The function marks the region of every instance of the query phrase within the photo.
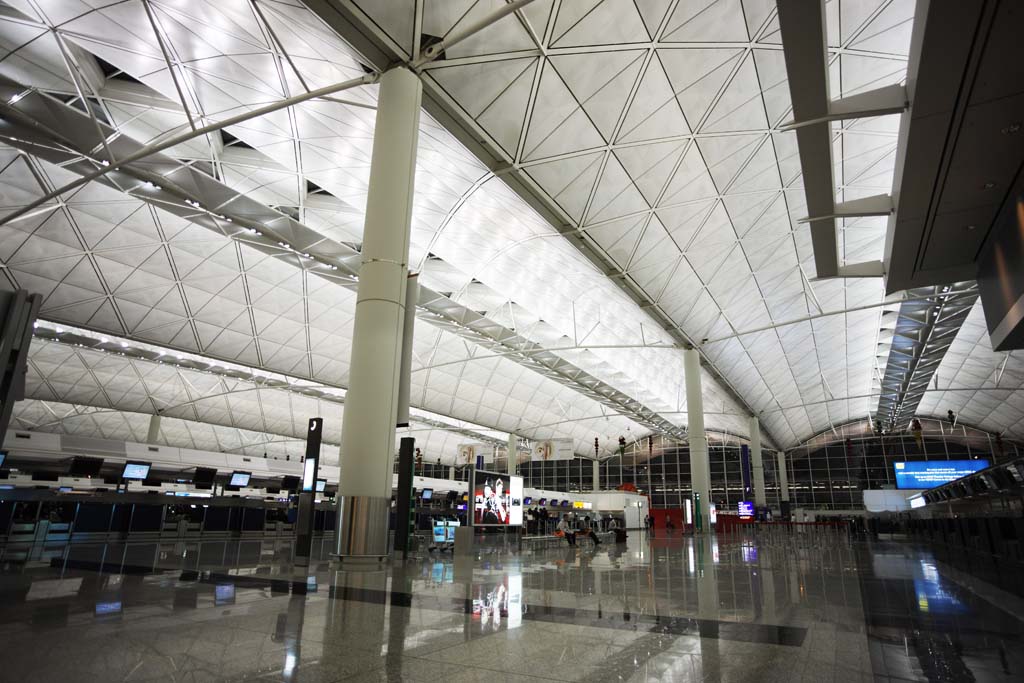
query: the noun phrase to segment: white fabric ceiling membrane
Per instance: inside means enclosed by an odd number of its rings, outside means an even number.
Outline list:
[[[666,3],[562,2],[556,15],[549,0],[539,0],[451,50],[425,76],[565,212],[568,225],[601,248],[693,340],[709,339],[704,352],[782,446],[867,413],[876,401],[870,395],[880,310],[846,313],[739,337],[735,333],[813,314],[880,302],[879,280],[815,281],[807,228],[795,222],[804,213],[795,140],[774,128],[788,116],[788,90],[772,2],[679,3],[669,16]],[[3,283],[45,293],[44,318],[335,386],[346,385],[354,303],[352,291],[311,274],[293,254],[271,255],[107,185],[93,182],[30,216],[0,227]],[[300,92],[359,77],[365,71],[354,51],[300,2],[185,0],[171,3],[11,0],[0,19],[0,75],[58,96],[82,110],[81,90],[98,118],[145,144]],[[670,338],[652,319],[433,119],[422,117],[410,261],[425,285],[542,346],[677,425],[686,425],[682,355]],[[361,237],[377,90],[371,85],[292,107],[171,149],[169,154],[257,201],[277,208],[330,241],[358,247]],[[595,435],[607,455],[620,434],[639,439],[650,430],[513,359],[421,321],[414,350],[413,403],[438,414],[533,438],[572,437],[580,454],[591,453]],[[833,95],[848,95],[903,78],[912,2],[830,2],[829,38],[833,45]],[[889,190],[896,121],[851,122],[835,129],[838,199],[847,200]],[[0,180],[5,214],[73,178],[70,171],[4,147]],[[423,33],[441,36],[501,4],[496,1],[422,2]],[[708,429],[746,434],[746,411],[705,373],[704,400]],[[873,218],[842,225],[841,256],[852,261],[879,257],[885,226]],[[370,3],[361,4],[383,31],[412,50],[415,3]],[[289,436],[284,417],[269,424],[231,424],[227,427]],[[134,413],[127,403],[102,407]]]
[[[809,229],[796,221],[806,215],[795,135],[777,129],[791,118],[789,91],[774,2],[767,0],[654,3],[602,0],[556,4],[539,0],[444,53],[443,59],[426,66],[426,79],[434,92],[508,161],[514,171],[561,212],[565,230],[581,235],[604,254],[618,276],[638,287],[688,338],[702,344],[704,354],[784,447],[831,426],[867,416],[878,402],[873,385],[881,308],[851,312],[773,328],[781,322],[882,302],[882,283],[876,279],[815,281]],[[913,1],[836,1],[827,4],[831,96],[847,96],[904,79]],[[890,192],[899,116],[834,124],[833,131],[837,202]],[[412,55],[426,36],[442,37],[467,26],[502,4],[497,0],[442,3],[376,3],[369,0],[344,0],[390,48]],[[866,218],[843,221],[838,242],[843,262],[882,258],[885,219]],[[516,300],[534,308],[553,307],[539,281],[516,284]],[[533,242],[508,237],[509,264],[537,259]],[[431,250],[447,257],[439,245],[460,248],[468,239],[447,229]],[[647,389],[665,396],[671,390],[665,375],[645,378]],[[623,364],[643,356],[639,351],[609,350]],[[562,239],[559,259],[581,261]],[[422,37],[413,34],[415,9],[422,8]],[[454,263],[472,262],[470,254],[459,254]]]
[[[146,344],[102,337],[84,330],[54,326],[42,327],[30,350],[26,388],[27,400],[16,404],[12,427],[145,442],[151,414],[161,413],[159,442],[199,449],[278,457],[303,455],[308,419],[313,416],[324,417],[322,457],[326,463],[337,463],[345,391],[309,381],[225,363],[210,364],[207,359]],[[506,433],[414,409],[409,427],[397,430],[398,436],[413,436],[426,459],[453,465],[459,443],[482,443],[505,446]]]

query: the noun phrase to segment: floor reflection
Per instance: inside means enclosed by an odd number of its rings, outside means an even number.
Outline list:
[[[950,580],[943,563],[919,548],[892,543],[873,543],[836,534],[772,534],[654,539],[632,532],[628,544],[598,548],[560,548],[534,552],[486,549],[463,581],[449,556],[428,555],[372,571],[339,571],[318,554],[309,570],[295,571],[279,545],[240,548],[238,540],[165,553],[159,546],[73,548],[45,563],[6,563],[0,573],[0,635],[9,646],[1,679],[27,681],[364,680],[478,680],[519,676],[525,679],[618,681],[979,680],[1021,679],[1024,666],[1020,653],[1021,621]],[[152,558],[128,564],[124,558]]]

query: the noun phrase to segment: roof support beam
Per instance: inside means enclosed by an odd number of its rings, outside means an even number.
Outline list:
[[[881,386],[876,418],[892,430],[904,427],[912,418],[938,367],[978,297],[976,283],[958,283],[953,286],[935,286],[911,291],[916,295],[926,295],[929,299],[903,302],[894,321],[882,324],[891,330],[892,338],[886,343],[890,348]]]
[[[903,113],[909,106],[906,90],[902,85],[897,84],[884,87],[831,101],[826,115],[811,119],[797,120],[782,125],[778,128],[783,131],[795,130],[809,125],[862,118],[868,118]]]
[[[826,39],[826,17],[824,0],[778,0],[779,24],[795,122],[812,122],[797,128],[796,132],[809,216],[830,216],[835,213],[830,128],[826,117],[830,115]],[[833,218],[820,218],[809,222],[817,277],[836,277],[839,265],[835,224]]]
[[[880,216],[887,216],[893,213],[894,208],[892,197],[886,193],[848,201],[835,203],[833,213],[826,215],[807,217],[799,219],[797,223],[804,223],[838,218]]]
[[[298,94],[217,122],[168,138],[161,142],[145,146],[124,157],[117,159],[101,159],[99,167],[48,193],[0,219],[0,225],[6,224],[30,212],[36,208],[88,182],[99,178],[125,165],[140,161],[146,158],[210,133],[285,109],[306,101],[330,95],[359,86],[375,83],[379,77],[375,72],[361,77],[315,90]],[[26,90],[23,86],[16,86],[22,89],[7,93],[3,99],[13,107],[24,97]]]
[[[909,106],[906,89],[900,85],[888,86],[832,101],[829,95],[825,1],[778,0],[778,8],[780,29],[793,109],[793,122],[781,126],[782,130],[796,131],[808,216],[797,222],[810,224],[817,278],[884,277],[884,268],[874,263],[844,265],[839,261],[836,218],[890,215],[894,210],[892,198],[885,194],[839,203],[835,202],[836,189],[833,176],[831,122],[850,119],[903,113]]]

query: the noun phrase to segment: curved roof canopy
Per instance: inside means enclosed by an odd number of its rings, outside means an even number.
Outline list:
[[[793,117],[774,1],[724,0],[700,3],[537,0],[443,53],[421,71],[429,106],[422,117],[410,261],[430,295],[420,309],[414,348],[413,403],[436,429],[467,429],[484,438],[572,438],[578,454],[592,454],[594,436],[608,455],[619,436],[685,435],[686,417],[682,343],[701,349],[707,428],[747,436],[749,415],[757,414],[771,446],[784,447],[875,411],[888,354],[883,286],[878,278],[816,280],[795,134],[779,128]],[[125,435],[139,432],[139,414],[174,405],[173,416],[234,447],[295,437],[313,410],[340,426],[339,411],[232,379],[68,342],[53,330],[64,324],[98,340],[278,375],[285,384],[342,392],[346,383],[377,89],[369,85],[309,101],[200,137],[88,183],[0,227],[0,286],[41,292],[47,330],[33,345],[29,397],[16,413],[24,426],[98,409]],[[4,213],[16,210],[121,153],[302,93],[352,79],[381,67],[381,54],[409,62],[427,45],[503,6],[498,0],[442,2],[184,0],[176,3],[9,0],[0,15],[1,83],[0,188]],[[914,2],[833,0],[826,5],[830,94],[840,98],[904,80]],[[1021,432],[1020,392],[993,393],[986,387],[1021,373],[1020,362],[986,351],[976,308],[937,372],[938,385],[964,399],[924,392],[926,413],[961,408],[988,430]],[[890,192],[900,115],[831,124],[837,202]],[[885,217],[842,218],[837,239],[842,262],[883,258]],[[430,448],[446,452],[473,435],[431,436]]]

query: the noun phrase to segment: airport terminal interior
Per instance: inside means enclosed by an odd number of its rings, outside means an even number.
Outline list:
[[[976,682],[1024,680],[1024,16],[1015,0],[0,0],[0,643],[0,682],[95,682],[586,681],[601,682]]]

